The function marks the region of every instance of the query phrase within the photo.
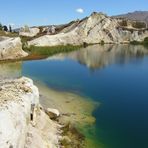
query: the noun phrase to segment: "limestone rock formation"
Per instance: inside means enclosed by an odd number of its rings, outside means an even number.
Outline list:
[[[25,27],[21,29],[20,28],[19,35],[22,36],[29,37],[33,37],[37,35],[40,31],[40,29],[36,27],[33,28]]]
[[[5,37],[0,37],[0,60],[12,59],[16,59],[24,57],[28,55],[27,53],[22,50],[22,46],[21,39],[18,37],[13,38]]]
[[[142,29],[126,26],[122,26],[121,23],[121,19],[112,18],[100,13],[93,12],[89,17],[82,19],[84,20],[79,20],[75,21],[68,26],[66,27],[58,33],[54,35],[45,35],[28,42],[29,45],[40,46],[46,46],[65,45],[70,44],[75,45],[79,45],[85,43],[92,44],[97,43],[101,43],[99,42],[103,41],[106,43],[127,43],[131,41],[137,40],[138,41],[143,41],[146,36],[147,38],[148,34],[148,29],[146,28],[142,28]]]
[[[4,80],[0,80],[0,119],[1,117],[0,124],[0,147],[5,148],[39,148],[49,148],[47,147],[55,148],[59,147],[59,130],[60,126],[55,122],[51,120],[50,119],[40,107],[39,100],[39,92],[37,87],[33,85],[33,81],[29,79],[24,77],[19,79],[14,80],[10,79]]]

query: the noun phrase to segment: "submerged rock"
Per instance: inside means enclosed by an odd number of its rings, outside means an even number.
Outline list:
[[[28,54],[22,50],[22,46],[21,39],[18,37],[13,38],[5,37],[0,37],[1,38],[0,41],[0,60],[15,59],[21,58],[27,56]]]

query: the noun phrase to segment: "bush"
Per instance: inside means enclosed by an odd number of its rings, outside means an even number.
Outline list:
[[[1,23],[0,24],[0,31],[4,30],[3,29],[3,27]]]
[[[133,45],[137,45],[141,44],[141,43],[135,40],[133,41],[132,41],[129,43]]]
[[[143,22],[135,22],[135,24],[134,22],[132,26],[135,28],[141,29],[142,28],[146,28],[146,24]]]
[[[145,41],[143,42],[148,44],[148,38],[147,36],[144,40]]]
[[[4,31],[8,32],[6,31],[8,31],[8,27],[7,26],[3,26]]]
[[[101,40],[100,44],[103,45],[105,44],[104,40]]]
[[[134,45],[146,45],[147,47],[148,43],[148,37],[144,37],[146,38],[141,42],[137,41],[131,41],[130,43]]]

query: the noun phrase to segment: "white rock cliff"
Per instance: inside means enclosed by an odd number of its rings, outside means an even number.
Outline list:
[[[18,37],[13,38],[5,37],[0,37],[0,60],[12,59],[16,59],[24,57],[28,55],[27,53],[22,50],[22,46],[21,39]]]
[[[101,13],[97,13],[95,12],[91,14],[91,16],[82,20],[76,21],[69,26],[65,28],[60,32],[58,34],[52,35],[45,35],[28,42],[29,45],[42,46],[46,46],[65,45],[69,44],[78,45],[85,43],[83,42],[90,44],[97,43],[101,43],[99,42],[103,41],[106,43],[125,43],[136,40],[139,41],[143,41],[146,36],[147,38],[148,34],[148,29],[146,28],[140,29],[134,28],[128,27],[130,26],[125,27],[121,26],[121,20],[119,19],[109,17]]]
[[[55,122],[50,119],[41,108],[39,102],[39,92],[37,87],[33,85],[33,81],[29,79],[24,77],[19,79],[13,80],[7,79],[9,80],[1,80],[0,83],[0,119],[1,117],[0,124],[0,147],[5,148],[49,148],[47,147],[55,148],[59,147],[58,143],[59,137],[58,131],[59,127],[59,125]]]

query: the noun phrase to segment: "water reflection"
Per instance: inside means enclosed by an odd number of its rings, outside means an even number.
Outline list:
[[[144,56],[144,55],[148,54],[148,50],[147,48],[143,46],[123,45],[103,45],[105,46],[97,45],[92,45],[94,46],[89,46],[86,48],[81,49],[81,50],[68,53],[64,53],[53,56],[48,58],[48,60],[64,60],[68,58],[71,59],[78,61],[81,64],[85,65],[89,68],[93,70],[100,68],[102,68],[114,63],[120,64],[124,64],[128,62],[132,62],[133,60],[138,58],[140,61],[140,59],[142,60]]]
[[[13,78],[20,77],[22,72],[22,62],[14,62],[10,63],[6,62],[7,63],[0,63],[0,77],[1,79],[8,78]]]

